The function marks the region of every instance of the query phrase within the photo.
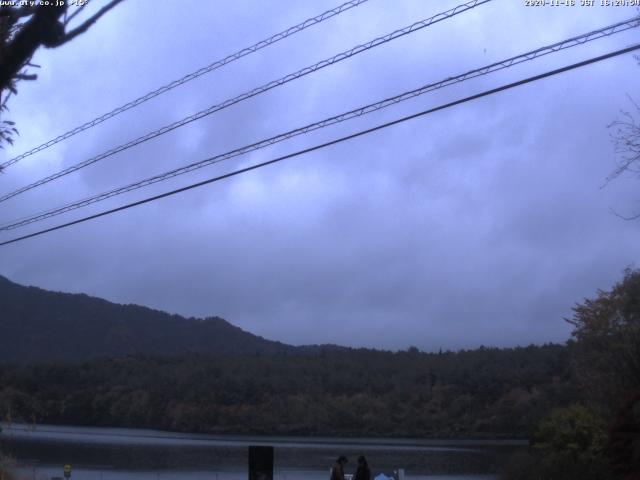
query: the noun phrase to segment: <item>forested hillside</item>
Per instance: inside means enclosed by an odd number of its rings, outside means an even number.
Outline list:
[[[567,405],[576,399],[570,379],[568,347],[555,345],[510,349],[488,349],[426,354],[413,349],[396,353],[367,350],[321,350],[315,355],[295,355],[224,357],[189,355],[174,358],[140,356],[65,365],[52,363],[23,366],[0,366],[0,411],[5,418],[30,422],[87,425],[146,427],[183,431],[231,433],[431,437],[455,436],[526,437],[534,424],[554,407]]]
[[[554,407],[570,404],[576,397],[569,369],[569,347],[557,345],[436,353],[423,353],[414,348],[398,353],[330,346],[294,347],[266,340],[243,331],[220,318],[189,319],[134,305],[119,305],[84,295],[58,293],[18,285],[0,276],[0,362],[0,415],[7,421],[160,428],[168,430],[229,433],[373,435],[388,436],[526,436],[535,423]]]
[[[114,357],[140,353],[170,355],[192,352],[222,354],[271,354],[287,351],[292,351],[294,347],[267,340],[244,331],[217,317],[204,319],[190,319],[135,305],[120,305],[87,295],[52,292],[38,288],[21,286],[0,276],[0,361],[84,360],[101,357]]]

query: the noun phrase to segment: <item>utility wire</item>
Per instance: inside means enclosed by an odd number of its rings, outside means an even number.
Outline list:
[[[251,90],[170,124],[74,165],[0,197],[1,203],[15,196],[74,172],[127,149],[152,139],[250,98],[329,66],[386,43],[467,11],[479,5],[487,3],[493,0],[473,0],[436,15],[362,44],[329,58]]]
[[[58,136],[1,164],[0,170],[16,163],[25,158],[48,148],[85,130],[93,127],[168,91],[253,53],[286,38],[362,4],[369,0],[351,0],[339,6],[324,12],[303,22],[291,27],[257,43],[210,64],[158,88],[155,90],[127,103]]]
[[[15,220],[0,225],[0,231],[8,231],[80,208],[122,194],[166,180],[192,171],[258,150],[303,134],[374,112],[438,89],[497,71],[556,52],[640,26],[640,16],[546,46],[455,76],[379,101],[281,134],[178,168],[68,204]]]
[[[320,144],[244,168],[240,169],[180,188],[95,214],[6,241],[0,243],[3,246],[74,225],[154,201],[241,174],[337,144],[398,124],[442,110],[519,86],[530,83],[555,75],[608,59],[640,49],[640,43],[631,46],[556,69],[511,83],[432,108],[367,129]]]

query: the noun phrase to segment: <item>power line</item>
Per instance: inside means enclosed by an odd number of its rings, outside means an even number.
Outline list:
[[[58,136],[1,164],[0,170],[16,163],[25,158],[48,148],[79,133],[95,126],[122,113],[188,82],[242,58],[286,38],[362,4],[369,0],[352,0],[345,3],[280,32],[212,63],[158,88],[144,95]]]
[[[185,173],[254,151],[299,135],[370,113],[437,89],[493,72],[552,53],[630,29],[637,27],[640,23],[640,17],[635,17],[591,32],[574,37],[480,68],[434,83],[426,85],[414,90],[328,118],[264,140],[157,175],[96,195],[62,206],[5,223],[0,226],[0,230],[9,230],[73,210],[177,176]]]
[[[417,31],[486,3],[493,0],[473,0],[436,15],[357,46],[293,73],[267,83],[252,90],[196,113],[109,150],[37,181],[0,197],[1,203],[15,196],[79,170],[106,158],[152,139],[238,103],[339,62],[401,37]]]
[[[0,231],[7,231],[40,221],[147,186],[214,164],[290,139],[290,138],[371,113],[435,90],[507,68],[548,54],[553,53],[640,26],[640,16],[546,46],[455,76],[376,102],[272,137],[178,168],[62,206],[5,223],[0,226]]]
[[[407,116],[364,130],[282,156],[228,173],[141,200],[72,221],[9,240],[0,243],[3,246],[74,225],[134,207],[180,193],[273,164],[295,157],[350,140],[404,122],[477,99],[549,77],[640,49],[640,43],[629,47],[553,70],[495,88]]]

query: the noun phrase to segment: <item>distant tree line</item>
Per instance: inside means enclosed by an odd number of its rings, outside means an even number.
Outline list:
[[[472,351],[423,353],[414,348],[398,353],[360,349],[321,349],[310,355],[251,355],[231,357],[191,354],[175,357],[139,356],[75,363],[41,363],[29,365],[0,364],[0,412],[6,420],[41,423],[155,428],[178,431],[226,433],[430,437],[526,437],[534,425],[555,407],[576,402],[576,390],[571,379],[569,348],[560,344],[508,349],[482,348]]]

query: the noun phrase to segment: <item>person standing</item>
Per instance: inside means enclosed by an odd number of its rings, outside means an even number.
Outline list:
[[[342,455],[337,458],[336,462],[332,468],[331,473],[330,480],[345,480],[344,471],[344,464],[348,463],[348,459]]]
[[[368,465],[366,458],[362,455],[358,459],[358,464],[354,479],[352,480],[371,480],[371,472]]]

